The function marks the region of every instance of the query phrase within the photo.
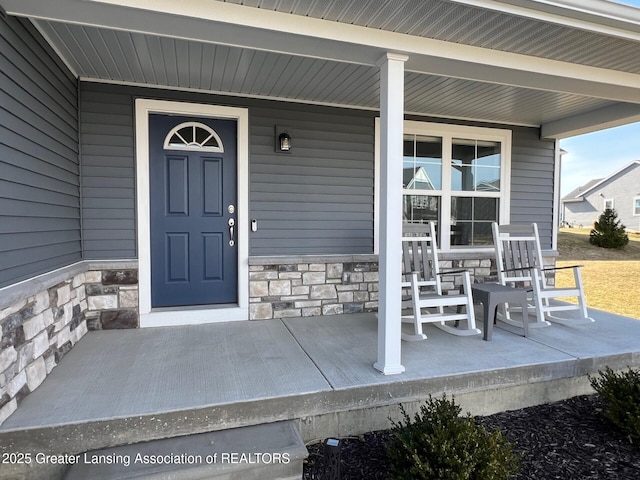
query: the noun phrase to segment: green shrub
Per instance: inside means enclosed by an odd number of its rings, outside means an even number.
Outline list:
[[[498,430],[489,433],[485,428],[476,424],[470,414],[460,417],[461,408],[443,395],[442,399],[434,399],[430,396],[412,421],[404,408],[400,406],[404,421],[393,422],[393,436],[387,447],[387,453],[392,479],[435,479],[440,480],[489,479],[493,480],[506,479],[520,469],[520,459],[513,449],[513,445],[507,441]]]
[[[600,371],[599,378],[589,377],[592,387],[603,397],[605,404],[604,416],[609,421],[628,435],[631,442],[640,445],[640,371],[629,368],[627,372],[616,373],[607,366],[604,372]]]
[[[606,209],[600,216],[597,222],[594,223],[594,227],[591,231],[589,240],[591,244],[606,248],[613,248],[618,249],[627,245],[629,241],[628,235],[625,230],[625,226],[618,221],[616,211],[612,209]]]

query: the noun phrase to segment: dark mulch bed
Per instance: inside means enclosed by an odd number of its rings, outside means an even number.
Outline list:
[[[601,417],[602,401],[598,395],[576,397],[565,401],[477,418],[477,422],[491,430],[497,428],[516,446],[516,450],[522,453],[522,471],[513,479],[574,479],[578,480],[599,479],[640,479],[640,446],[632,445],[628,439],[607,424]],[[341,453],[341,479],[387,479],[387,465],[385,451],[385,441],[391,436],[389,431],[368,433],[358,438],[343,439]],[[304,480],[323,480],[323,455],[321,443],[309,446],[310,455],[304,471]]]

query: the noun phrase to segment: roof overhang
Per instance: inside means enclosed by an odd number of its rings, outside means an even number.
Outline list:
[[[587,194],[591,193],[596,190],[602,185],[608,182],[612,179],[620,175],[626,170],[630,169],[631,167],[635,167],[640,165],[640,160],[636,160],[627,164],[621,168],[617,170],[608,176],[596,182],[592,185],[587,188],[582,192],[580,197],[577,197],[576,201],[584,200],[584,198]]]
[[[405,111],[420,115],[461,118],[517,125],[540,126],[543,138],[562,138],[640,120],[640,65],[627,65],[614,69],[453,41],[292,13],[212,0],[47,0],[0,0],[7,13],[30,18],[74,73],[84,80],[146,85],[370,109],[378,109],[378,60],[387,52],[407,54]],[[640,11],[619,5],[606,15],[597,9],[611,4],[600,0],[559,2],[455,0],[452,9],[482,8],[487,12],[484,26],[491,25],[492,15],[516,14],[519,21],[558,23],[580,32],[586,31],[640,48]],[[199,52],[210,73],[199,70],[199,79],[181,78],[179,68],[198,70],[193,59],[168,65],[166,51],[179,58],[181,52]],[[332,0],[328,3],[346,8],[363,8],[373,2]],[[232,79],[216,83],[210,78],[214,69]],[[637,52],[621,59],[622,63],[638,62]],[[131,63],[134,56],[137,63],[125,71],[117,66]],[[302,67],[312,73],[307,78],[300,74]]]

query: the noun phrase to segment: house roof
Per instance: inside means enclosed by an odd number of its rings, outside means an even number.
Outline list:
[[[626,171],[632,167],[640,165],[640,160],[635,160],[626,165],[608,176],[604,178],[594,179],[584,185],[579,187],[568,194],[561,200],[564,202],[578,202],[583,200],[585,195],[599,187],[601,185],[616,177],[623,175]]]
[[[640,13],[638,9],[601,0],[563,0],[545,1],[517,0],[316,0],[277,1],[271,0],[191,0],[186,2],[131,0],[0,0],[7,13],[29,17],[74,73],[83,80],[144,85],[375,110],[379,109],[379,60],[386,51],[407,54],[405,69],[405,111],[417,115],[460,118],[519,125],[540,126],[544,137],[559,138],[640,120]]]
[[[601,177],[600,179],[593,179],[584,185],[578,187],[562,198],[562,201],[565,203],[582,201],[583,199],[584,192],[588,190],[593,186],[597,184],[602,181]]]

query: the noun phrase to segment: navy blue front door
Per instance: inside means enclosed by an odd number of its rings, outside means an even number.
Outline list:
[[[159,114],[149,116],[150,219],[151,223],[151,293],[152,307],[180,306],[237,303],[237,228],[235,224],[237,207],[237,126],[235,121],[215,119],[185,117]],[[217,151],[219,142],[223,151]]]

